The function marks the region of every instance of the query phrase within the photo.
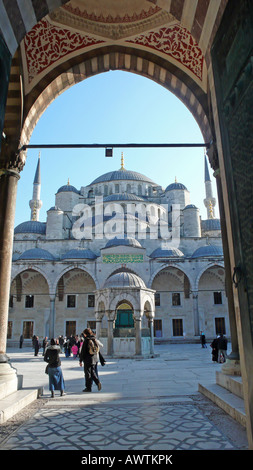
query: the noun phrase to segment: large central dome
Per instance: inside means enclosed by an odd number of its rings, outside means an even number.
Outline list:
[[[94,180],[90,185],[104,182],[108,182],[122,180],[132,180],[145,182],[153,184],[155,184],[152,180],[144,175],[137,172],[124,169],[119,169],[121,170],[112,171],[104,174]]]

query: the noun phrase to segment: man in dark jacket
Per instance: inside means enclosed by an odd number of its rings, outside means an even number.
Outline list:
[[[226,362],[227,348],[227,340],[222,333],[218,339],[217,345],[218,347],[218,361],[219,363],[224,362]]]
[[[97,360],[97,354],[91,354],[90,347],[91,343],[96,344],[96,340],[94,335],[91,329],[88,328],[83,331],[84,341],[82,347],[79,358],[80,366],[84,363],[84,367],[85,381],[86,387],[82,392],[92,392],[92,381],[94,381],[100,391],[102,387],[100,382],[95,371],[95,368]]]

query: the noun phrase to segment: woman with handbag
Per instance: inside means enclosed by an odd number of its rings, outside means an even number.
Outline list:
[[[44,361],[48,363],[46,370],[49,376],[49,389],[51,392],[51,396],[53,399],[55,390],[60,390],[60,394],[61,396],[65,395],[64,391],[65,389],[65,385],[61,367],[61,361],[59,355],[60,351],[60,347],[56,343],[55,339],[51,339],[50,344],[46,349],[44,357]]]

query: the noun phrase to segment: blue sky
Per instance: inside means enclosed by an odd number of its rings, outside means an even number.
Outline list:
[[[190,112],[178,98],[161,86],[146,78],[128,72],[112,71],[89,78],[67,90],[54,101],[43,114],[33,132],[30,144],[91,143],[171,143],[179,142],[202,143],[203,138],[197,123]],[[55,194],[60,186],[67,184],[68,180],[78,189],[89,184],[101,174],[120,168],[121,152],[124,152],[125,168],[145,174],[158,184],[165,188],[176,179],[185,185],[190,192],[191,202],[199,208],[202,218],[206,219],[206,210],[203,203],[205,197],[204,174],[204,148],[133,149],[114,149],[113,158],[105,158],[104,149],[45,149],[41,150],[41,198],[43,205],[40,214],[40,221],[46,221],[47,211],[55,202]],[[27,160],[18,185],[15,225],[30,219],[29,201],[32,197],[33,181],[38,159],[39,149],[27,149]],[[216,184],[209,167],[213,186],[213,193],[217,200]],[[218,216],[218,202],[216,208],[216,216]]]

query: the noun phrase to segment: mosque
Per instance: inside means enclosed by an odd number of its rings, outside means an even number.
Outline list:
[[[39,213],[43,203],[40,199],[41,181],[39,157],[33,185],[33,194],[30,203],[31,219],[20,224],[14,229],[14,239],[8,327],[8,345],[17,344],[22,333],[26,344],[30,344],[34,333],[40,337],[79,334],[87,327],[91,327],[102,340],[106,353],[111,356],[128,357],[132,355],[149,356],[154,354],[154,342],[198,341],[202,331],[210,339],[220,333],[230,336],[220,221],[215,215],[215,201],[206,155],[204,162],[204,178],[206,219],[202,220],[197,207],[191,203],[189,191],[183,184],[176,181],[163,188],[147,176],[125,168],[123,154],[121,155],[121,169],[103,174],[87,185],[78,189],[69,183],[56,190],[55,205],[48,210],[46,222],[39,221]]]

